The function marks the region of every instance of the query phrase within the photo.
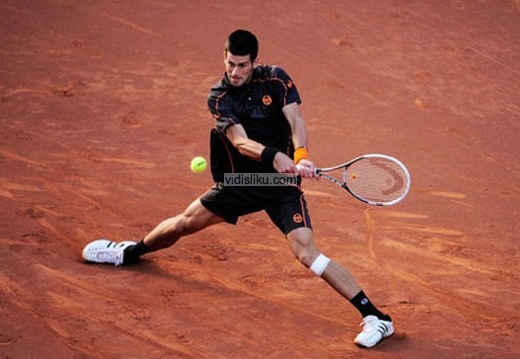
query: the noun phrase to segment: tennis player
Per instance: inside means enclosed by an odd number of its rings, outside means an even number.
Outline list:
[[[208,105],[216,126],[211,133],[211,168],[215,184],[187,207],[183,213],[163,221],[137,243],[132,241],[116,242],[105,239],[94,240],[83,249],[83,258],[90,262],[123,265],[136,264],[142,255],[172,246],[181,238],[205,228],[223,222],[236,224],[239,217],[258,211],[265,211],[273,222],[285,236],[294,255],[304,266],[323,279],[361,313],[363,329],[355,338],[354,342],[363,347],[372,347],[395,332],[391,317],[378,310],[361,289],[351,274],[344,266],[325,255],[315,244],[311,223],[304,195],[299,185],[302,178],[315,178],[315,166],[308,156],[306,126],[299,106],[301,102],[296,86],[288,75],[281,67],[257,64],[259,44],[255,35],[245,30],[237,30],[229,35],[225,45],[224,57],[225,75],[209,92]],[[270,177],[279,174],[296,174],[297,182],[291,185],[266,186],[254,185],[248,186],[226,185],[226,175],[232,174],[263,174]]]

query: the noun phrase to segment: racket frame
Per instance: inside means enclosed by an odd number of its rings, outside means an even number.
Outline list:
[[[365,203],[375,206],[388,206],[393,205],[403,200],[407,195],[410,189],[411,181],[410,173],[405,165],[399,160],[391,156],[373,153],[374,154],[368,154],[362,155],[342,164],[336,166],[323,168],[315,168],[316,175],[327,179],[341,187],[351,194],[352,196]],[[345,170],[342,174],[342,182],[336,178],[325,173],[326,172],[331,172],[342,168],[346,169],[353,164],[363,159],[369,159],[371,158],[384,158],[397,164],[403,171],[406,177],[405,186],[406,186],[402,195],[392,201],[382,202],[371,201],[359,196],[350,189],[345,178]]]

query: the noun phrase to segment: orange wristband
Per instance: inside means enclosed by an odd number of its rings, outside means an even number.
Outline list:
[[[294,153],[294,163],[297,164],[300,160],[304,159],[308,159],[308,152],[306,147],[302,146],[296,149]]]

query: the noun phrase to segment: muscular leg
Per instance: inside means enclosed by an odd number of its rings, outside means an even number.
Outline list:
[[[356,296],[361,290],[351,273],[343,266],[335,261],[331,261],[326,268],[321,277],[334,289],[340,294],[347,299],[350,300]],[[310,267],[315,260],[321,253],[316,246],[314,242],[312,230],[308,228],[299,228],[290,232],[287,237],[292,250],[297,259],[308,268]]]
[[[194,233],[211,225],[224,221],[224,219],[214,214],[205,208],[199,198],[187,207],[183,213],[162,222],[156,227],[144,238],[136,243],[132,241],[115,242],[105,239],[96,240],[86,245],[82,253],[83,258],[87,261],[97,263],[103,263],[119,265],[131,265],[139,262],[139,258],[146,253],[168,247],[174,244],[183,236]]]
[[[150,251],[166,248],[174,244],[183,236],[191,234],[212,225],[223,222],[222,218],[214,214],[205,208],[198,198],[188,206],[184,212],[174,217],[165,220],[159,224],[149,233],[145,237],[143,242]]]

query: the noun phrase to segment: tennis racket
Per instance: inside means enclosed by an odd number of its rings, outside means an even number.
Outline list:
[[[331,181],[344,189],[359,200],[370,205],[379,206],[387,206],[395,204],[399,202],[405,198],[409,191],[411,182],[409,171],[402,162],[390,156],[379,154],[367,154],[355,158],[348,162],[332,167],[316,169],[316,174]]]

